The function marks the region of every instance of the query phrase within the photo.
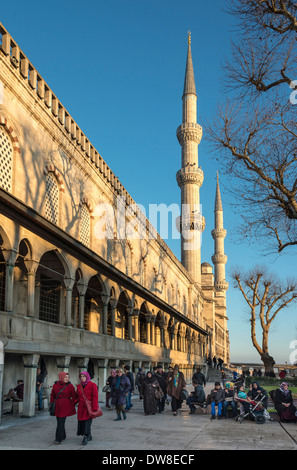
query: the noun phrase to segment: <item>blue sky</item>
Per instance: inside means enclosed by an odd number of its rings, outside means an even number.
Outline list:
[[[177,0],[115,0],[111,2],[96,0],[81,2],[74,0],[30,1],[17,1],[1,5],[0,20],[29,59],[117,176],[136,202],[148,208],[149,204],[180,204],[180,191],[176,182],[176,174],[181,164],[181,151],[175,132],[182,121],[182,96],[187,50],[187,31],[192,32],[192,51],[198,102],[198,123],[202,125],[214,117],[218,104],[222,104],[226,98],[222,90],[222,61],[230,53],[230,40],[236,37],[233,19],[222,10],[225,1]],[[240,265],[246,269],[258,263],[265,263],[282,278],[295,275],[296,253],[289,251],[283,256],[263,256],[261,248],[235,243],[235,230],[240,221],[234,213],[224,190],[225,181],[222,175],[220,179],[224,211],[224,225],[228,232],[224,246],[228,259],[226,271],[229,288],[227,295],[229,325],[231,345],[231,360],[236,361],[259,361],[259,356],[251,345],[249,323],[244,320],[245,304],[238,291],[233,288],[230,273],[233,266]],[[201,205],[207,223],[202,242],[202,261],[210,262],[213,251],[212,228],[216,178],[218,164],[204,138],[199,146],[199,164],[204,172],[204,181],[201,191]],[[296,307],[291,307],[279,317],[273,328],[270,341],[271,353],[278,362],[289,362],[290,344],[297,336]],[[180,258],[180,240],[166,240],[173,252]]]

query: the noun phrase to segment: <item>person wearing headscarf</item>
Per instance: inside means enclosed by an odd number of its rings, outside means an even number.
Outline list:
[[[50,403],[55,403],[55,414],[57,421],[57,425],[54,444],[61,444],[62,441],[66,439],[65,423],[68,416],[71,416],[76,414],[75,406],[77,398],[74,386],[71,383],[69,374],[66,372],[60,372],[58,375],[59,380],[55,382],[52,388],[50,399]]]
[[[177,410],[181,408],[183,399],[181,397],[183,389],[186,389],[186,384],[185,379],[183,373],[179,371],[179,366],[175,365],[172,372],[169,373],[167,377],[167,394],[172,398],[171,405],[174,416],[178,415],[177,414]]]
[[[297,414],[296,408],[293,403],[293,398],[287,382],[282,382],[279,388],[275,390],[274,398],[274,402],[275,408],[278,413],[280,417],[281,421],[297,421],[296,412]]]
[[[231,406],[232,412],[232,417],[235,418],[237,414],[237,404],[235,400],[234,399],[234,383],[232,382],[226,382],[225,387],[225,399],[223,403],[223,418],[227,418],[228,416],[228,410],[229,406]]]
[[[251,385],[251,387],[248,393],[247,394],[250,399],[257,401],[261,401],[266,409],[267,409],[268,400],[268,396],[267,391],[260,386],[259,386],[258,382],[254,381],[253,381]]]
[[[106,383],[110,388],[111,390],[111,386],[113,378],[116,377],[116,369],[111,369],[110,375],[107,380]],[[111,397],[111,391],[106,393],[106,407],[110,410],[114,409],[110,406],[109,402]]]
[[[80,382],[77,387],[78,403],[78,409],[77,413],[78,423],[77,434],[78,436],[82,435],[83,437],[82,445],[86,445],[90,439],[92,440],[91,430],[92,420],[89,415],[85,401],[84,395],[91,402],[93,411],[98,411],[98,389],[95,383],[92,382],[89,373],[86,371],[82,371],[79,375]]]
[[[151,371],[148,371],[145,378],[142,383],[140,389],[140,394],[143,398],[143,403],[144,411],[145,415],[156,414],[158,411],[157,405],[158,403],[158,398],[156,398],[155,393],[156,390],[160,389],[159,383],[156,377],[152,373]]]
[[[123,369],[119,368],[116,372],[116,377],[113,378],[111,388],[111,398],[112,396],[111,403],[116,407],[117,416],[114,421],[118,421],[122,419],[121,412],[125,421],[127,417],[125,410],[126,401],[126,397],[131,387],[130,381],[128,377],[124,374]]]

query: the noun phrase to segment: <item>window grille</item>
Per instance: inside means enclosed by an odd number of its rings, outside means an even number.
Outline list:
[[[90,238],[90,214],[86,204],[83,204],[81,210],[81,219],[80,236],[80,240],[84,245],[89,246]]]
[[[12,144],[9,136],[3,128],[4,127],[0,126],[0,187],[7,191],[7,192],[11,192],[12,176],[13,150]]]
[[[48,220],[57,225],[58,221],[59,199],[59,190],[57,181],[55,177],[51,172],[46,175],[46,186],[45,209],[45,215]]]
[[[44,275],[40,275],[40,304],[39,319],[45,321],[58,324],[59,322],[60,299],[61,283],[57,280],[52,279]]]

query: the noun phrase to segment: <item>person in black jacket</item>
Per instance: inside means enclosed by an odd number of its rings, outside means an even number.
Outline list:
[[[130,370],[130,365],[129,367],[128,365],[124,367],[125,370],[125,374],[128,378],[130,382],[131,387],[127,395],[126,406],[125,411],[129,411],[133,406],[132,401],[131,403],[131,398],[134,391],[134,376],[132,372]]]
[[[194,374],[192,378],[192,382],[196,380],[199,385],[206,385],[206,380],[204,374],[202,373],[200,368],[197,368],[197,370]]]
[[[293,403],[293,399],[291,391],[289,389],[288,383],[282,382],[279,389],[275,390],[274,397],[273,396],[275,408],[278,413],[280,417],[281,421],[297,421],[296,412],[297,414],[296,408]]]
[[[190,409],[190,414],[195,414],[196,408],[194,404],[195,403],[201,403],[201,404],[205,402],[205,393],[202,385],[198,383],[197,379],[194,379],[193,382],[194,390],[190,395],[187,401],[187,403]]]
[[[225,391],[221,388],[220,383],[221,382],[215,382],[215,388],[211,390],[210,396],[211,406],[211,419],[215,419],[216,415],[215,407],[217,406],[218,408],[218,414],[217,418],[220,419],[222,418],[222,409],[223,403],[225,399]]]
[[[251,388],[247,394],[252,400],[258,401],[262,400],[261,401],[266,409],[267,409],[268,399],[268,395],[266,390],[259,386],[258,382],[255,381],[251,383]]]

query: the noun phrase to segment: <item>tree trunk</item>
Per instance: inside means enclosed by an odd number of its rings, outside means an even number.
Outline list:
[[[273,371],[273,367],[275,363],[274,359],[269,354],[265,353],[264,353],[262,354],[261,355],[261,359],[263,362],[265,368],[265,372],[269,372]]]

